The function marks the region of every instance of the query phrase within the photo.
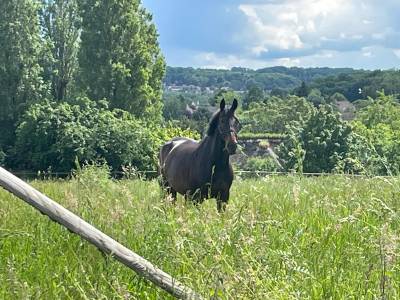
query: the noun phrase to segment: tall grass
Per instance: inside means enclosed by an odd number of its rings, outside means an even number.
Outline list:
[[[233,186],[231,200],[226,214],[217,215],[215,201],[211,200],[198,207],[187,204],[180,198],[176,206],[164,201],[156,181],[127,180],[115,181],[109,179],[104,169],[87,169],[76,178],[66,181],[51,180],[31,182],[35,187],[203,295],[207,298],[238,299],[400,299],[400,224],[399,213],[400,179],[328,177],[312,178],[290,177],[271,177],[255,180],[236,180]],[[66,230],[5,191],[0,191],[0,299],[170,299],[168,295]]]

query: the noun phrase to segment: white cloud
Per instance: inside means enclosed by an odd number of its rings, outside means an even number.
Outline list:
[[[373,44],[371,40],[378,40],[387,39],[389,35],[393,33],[388,25],[389,21],[382,17],[382,11],[377,8],[377,3],[371,0],[367,1],[357,0],[284,0],[263,4],[242,4],[237,7],[247,17],[247,24],[236,40],[241,40],[250,45],[247,49],[252,49],[253,54],[258,55],[262,54],[261,49],[268,49],[272,58],[274,51],[296,51],[296,55],[300,56],[304,55],[304,51],[317,53],[323,50],[354,51]]]
[[[288,67],[299,66],[301,62],[302,61],[298,58],[292,59],[294,58],[289,58],[285,57],[287,58],[280,58],[276,60],[276,65],[280,65]]]
[[[282,64],[289,66],[317,66],[370,68],[389,68],[398,67],[400,56],[400,23],[397,18],[400,7],[400,0],[232,0],[183,1],[179,0],[163,1],[143,0],[144,3],[153,3],[151,7],[159,9],[153,12],[160,35],[160,43],[169,65],[178,66],[187,66],[229,68],[235,66],[258,68]]]
[[[272,47],[284,50],[305,48],[309,46],[306,35],[313,34],[318,30],[320,36],[322,32],[331,35],[329,28],[320,31],[327,26],[332,18],[336,18],[344,12],[348,7],[347,1],[343,0],[303,0],[295,1],[287,0],[278,3],[260,4],[256,5],[248,4],[242,4],[237,8],[248,18],[249,26],[245,30],[254,32],[251,36],[251,40],[256,43],[256,47],[261,47],[268,48]]]
[[[224,69],[229,69],[233,67],[241,66],[245,66],[250,68],[257,69],[270,66],[282,65],[287,67],[298,66],[302,63],[300,58],[288,58],[290,57],[275,59],[271,60],[267,62],[261,59],[255,59],[247,57],[242,57],[235,55],[219,55],[213,52],[202,52],[195,55],[196,65],[203,67],[201,68]]]
[[[259,15],[258,11],[259,7],[251,5],[240,5],[239,8],[248,18],[252,28],[254,30],[254,34],[258,42],[253,48],[261,49],[270,46],[282,49],[301,48],[303,45],[298,34],[294,29],[297,25],[298,21],[297,14],[294,12],[289,13],[283,12],[275,16],[276,20],[275,19],[276,24],[271,24],[264,22],[263,17]],[[287,26],[275,26],[278,24],[283,24],[287,24]],[[263,10],[266,7],[262,6]]]
[[[261,60],[254,59],[248,58],[242,58],[238,56],[234,55],[219,55],[213,52],[202,52],[194,55],[195,63],[193,64],[203,68],[220,69],[229,69],[236,66],[244,66],[256,69],[261,68],[266,64]]]

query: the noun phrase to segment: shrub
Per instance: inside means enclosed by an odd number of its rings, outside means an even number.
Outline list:
[[[313,108],[313,105],[305,99],[295,96],[291,96],[286,99],[282,99],[277,97],[270,97],[266,103],[255,102],[251,104],[248,110],[243,112],[239,117],[240,121],[244,125],[241,133],[261,133],[270,132],[282,134],[286,133],[286,126],[293,122],[308,119],[309,116]]]
[[[245,162],[241,168],[247,171],[258,171],[275,172],[279,170],[279,167],[275,160],[270,156],[267,156],[263,157],[249,157]]]
[[[344,159],[349,151],[349,147],[351,142],[351,128],[346,122],[342,121],[339,114],[331,106],[323,105],[317,109],[313,109],[310,118],[302,123],[298,122],[294,125],[288,127],[288,134],[279,148],[280,157],[284,162],[284,167],[289,170],[294,168],[296,171],[309,173],[318,172],[330,172],[334,170],[340,161]]]
[[[376,99],[368,98],[368,105],[361,108],[357,115],[356,119],[353,123],[353,129],[356,134],[364,139],[363,145],[368,145],[373,150],[373,154],[369,160],[368,166],[379,175],[394,174],[400,174],[400,168],[400,106],[394,96],[388,96],[383,93],[379,93]]]
[[[161,127],[138,120],[129,113],[121,110],[109,110],[106,102],[93,102],[86,98],[81,98],[72,103],[63,103],[45,102],[31,106],[22,118],[17,130],[17,136],[12,163],[14,168],[34,170],[45,170],[50,169],[59,172],[68,172],[79,164],[104,160],[113,170],[120,170],[122,166],[131,165],[140,170],[152,170],[156,168],[159,146],[166,140],[176,135],[185,135],[191,137],[198,137],[190,131],[176,128],[170,124]]]

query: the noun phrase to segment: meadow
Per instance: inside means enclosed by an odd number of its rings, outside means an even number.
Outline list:
[[[231,199],[227,211],[221,215],[217,214],[215,200],[210,200],[198,207],[185,203],[181,197],[174,207],[163,196],[156,180],[148,181],[138,179],[110,180],[105,170],[87,168],[74,178],[67,180],[53,180],[31,181],[32,185],[117,240],[197,291],[206,298],[225,299],[400,299],[400,178],[352,178],[341,176],[307,177],[295,176],[272,176],[254,179],[238,179],[233,183]],[[98,250],[3,190],[0,190],[0,299],[172,299],[170,296]]]

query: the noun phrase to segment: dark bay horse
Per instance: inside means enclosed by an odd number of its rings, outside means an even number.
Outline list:
[[[178,192],[196,203],[201,203],[204,199],[211,198],[216,198],[217,202],[217,208],[219,212],[224,211],[229,198],[229,192],[233,179],[233,170],[229,160],[229,155],[234,154],[237,148],[237,134],[240,124],[234,113],[238,105],[236,98],[229,109],[226,107],[224,98],[220,103],[220,110],[215,113],[210,121],[206,136],[199,142],[187,138],[179,137],[175,138],[164,144],[161,148],[159,159],[160,173],[164,187],[175,201]]]

